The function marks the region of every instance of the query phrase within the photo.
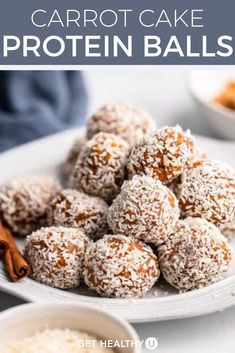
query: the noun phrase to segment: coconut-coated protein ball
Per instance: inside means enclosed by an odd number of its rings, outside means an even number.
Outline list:
[[[96,134],[101,131],[118,135],[128,142],[130,146],[134,145],[140,139],[147,134],[151,133],[155,128],[155,123],[149,113],[148,113],[138,106],[122,104],[108,104],[103,106],[88,120],[87,127],[87,135],[88,139],[92,138]]]
[[[86,142],[85,136],[80,138],[76,139],[73,144],[69,151],[66,159],[62,167],[62,173],[63,177],[69,180],[69,179],[71,176],[76,163],[78,157],[80,153],[82,148]]]
[[[186,291],[207,286],[221,279],[228,269],[232,258],[232,251],[225,237],[220,232],[216,226],[204,219],[188,217],[184,220],[180,220],[175,228],[173,233],[169,236],[167,241],[158,247],[158,254],[161,271],[165,279],[173,286],[181,291]]]
[[[176,196],[177,198],[178,199],[180,195],[181,186],[182,182],[182,174],[179,176],[167,185]],[[193,162],[192,162],[191,166],[198,162],[202,161],[200,160],[208,159],[208,155],[205,151],[197,149],[196,149]],[[187,167],[188,169],[188,166]]]
[[[49,224],[57,226],[62,226],[82,229],[85,234],[91,239],[96,239],[103,236],[109,230],[107,219],[108,206],[104,200],[98,197],[90,196],[82,192],[72,189],[66,189],[61,191],[51,203],[48,213]]]
[[[128,163],[128,173],[130,178],[136,174],[144,174],[159,180],[165,184],[172,182],[175,179],[182,173],[186,166],[192,162],[194,155],[194,141],[189,130],[185,132],[178,126],[174,127],[166,127],[156,130],[156,132],[144,138],[137,144],[133,148],[130,155]]]
[[[102,296],[107,297],[120,297],[124,298],[137,297],[142,297],[150,290],[159,277],[160,273],[157,258],[149,246],[132,238],[127,237],[123,235],[107,235],[89,246],[85,258],[84,281],[92,289]]]
[[[172,192],[173,192],[177,199],[179,198],[180,189],[181,185],[181,176],[179,176],[170,183],[167,185]]]
[[[218,226],[231,223],[235,218],[235,171],[225,164],[211,160],[201,160],[194,163],[191,167],[186,169],[181,178],[182,180],[180,188],[180,207],[184,216],[201,217],[206,219]]]
[[[129,152],[129,145],[120,137],[115,135],[101,132],[88,141],[81,152],[76,163],[72,178],[72,188],[84,191],[84,192],[93,196],[98,196],[110,203],[119,192],[122,184],[126,176],[126,166],[127,156]]]
[[[50,286],[63,289],[66,289],[78,287],[83,276],[84,262],[85,251],[89,243],[89,239],[80,229],[60,227],[46,227],[39,230],[26,237],[24,255],[31,268],[30,277],[37,281]]]
[[[219,228],[221,232],[224,236],[230,240],[231,239],[235,237],[235,221],[232,222],[232,223],[221,225]]]
[[[178,202],[175,196],[170,189],[163,185],[160,181],[144,175],[141,176],[137,175],[130,180],[125,182],[123,185],[120,193],[113,202],[109,209],[108,216],[108,221],[110,226],[114,233],[122,233],[151,244],[158,245],[165,241],[171,232],[179,218],[179,211]]]
[[[19,235],[26,235],[39,228],[46,225],[46,212],[49,203],[61,189],[57,182],[47,177],[41,176],[34,176],[32,177],[16,177],[6,181],[5,183],[0,186],[0,213],[3,219],[11,229],[15,233]]]

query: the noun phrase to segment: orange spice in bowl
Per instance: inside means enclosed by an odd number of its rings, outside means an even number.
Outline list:
[[[214,101],[219,104],[229,109],[235,110],[235,81],[231,81],[233,82],[229,82],[224,89],[219,95],[215,97]]]

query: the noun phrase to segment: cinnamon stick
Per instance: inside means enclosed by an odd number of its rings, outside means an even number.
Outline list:
[[[1,239],[7,242],[8,246],[8,249],[6,250],[4,258],[7,271],[10,278],[13,282],[15,282],[23,278],[29,274],[29,266],[23,257],[16,244],[13,236],[12,235],[10,230],[6,227],[2,225]]]
[[[4,237],[5,232],[2,224],[0,222],[0,256],[4,256],[6,253],[6,252],[9,248],[9,246],[5,236]]]

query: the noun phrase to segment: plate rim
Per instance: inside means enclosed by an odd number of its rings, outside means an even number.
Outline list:
[[[189,292],[178,294],[174,294],[168,297],[137,298],[131,299],[104,298],[87,296],[75,293],[68,293],[73,298],[67,298],[65,291],[53,288],[40,283],[36,283],[32,279],[26,279],[16,284],[8,282],[4,284],[1,279],[0,285],[0,289],[4,292],[12,295],[28,302],[77,301],[86,304],[92,304],[98,307],[109,310],[115,314],[119,315],[131,323],[144,323],[194,317],[222,311],[235,305],[235,275],[233,275],[209,286]],[[35,290],[45,289],[44,294],[40,297],[35,295],[31,295],[27,290],[31,288],[28,284],[29,281],[34,282],[37,289]],[[56,297],[52,296],[48,293],[56,291]],[[147,316],[142,314],[147,310]],[[183,304],[184,311],[181,310]],[[121,312],[120,305],[122,306]],[[24,288],[26,291],[24,294]]]

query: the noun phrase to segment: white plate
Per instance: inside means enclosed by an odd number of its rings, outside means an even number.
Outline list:
[[[145,298],[132,300],[124,299],[110,299],[97,297],[94,293],[84,288],[73,290],[63,290],[55,289],[39,283],[27,278],[17,283],[12,283],[6,278],[1,262],[0,267],[0,289],[7,292],[27,300],[36,302],[49,301],[54,302],[58,300],[69,301],[77,301],[81,303],[92,303],[107,309],[116,314],[118,314],[132,322],[137,322],[158,321],[162,320],[196,316],[222,310],[235,304],[235,263],[231,268],[225,279],[208,287],[183,294],[178,294],[169,286],[164,283],[153,288]],[[7,178],[15,175],[30,174],[41,174],[58,175],[58,171],[65,156],[75,137],[84,132],[81,130],[72,130],[30,143],[0,155],[0,163],[1,167],[0,182],[3,182]],[[228,143],[210,139],[197,137],[199,148],[205,150],[213,157],[231,163],[235,168],[234,154],[235,156],[235,143],[228,142]],[[235,249],[235,239],[231,244]],[[21,247],[23,243],[21,240]]]

